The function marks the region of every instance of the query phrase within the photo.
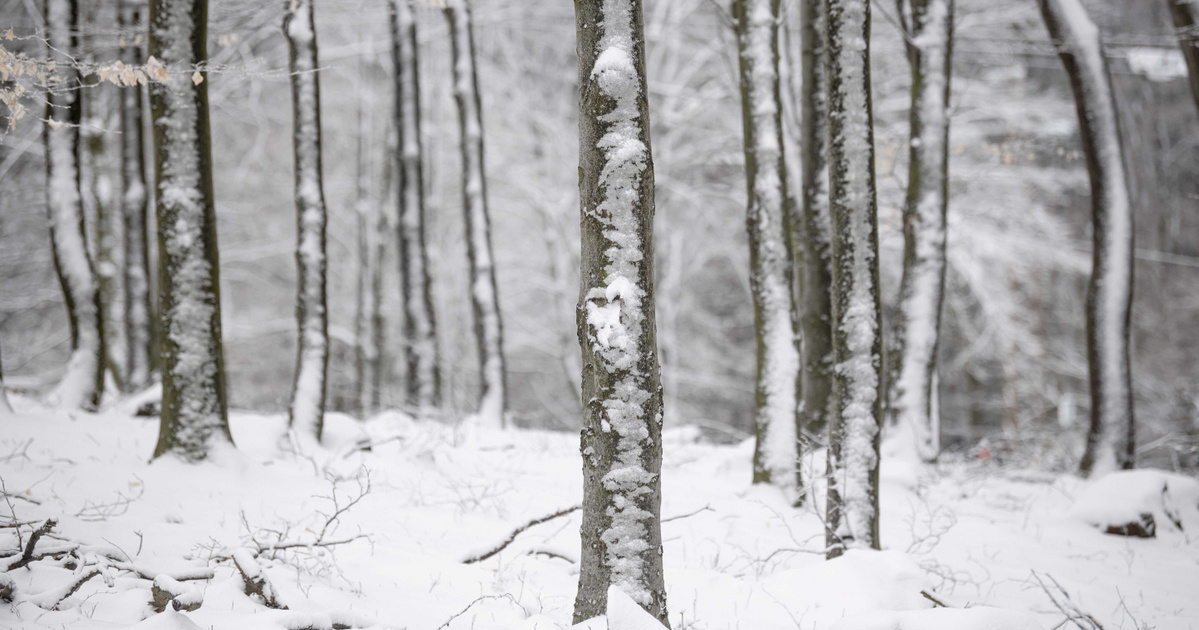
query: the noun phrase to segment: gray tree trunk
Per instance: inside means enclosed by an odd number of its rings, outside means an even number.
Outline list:
[[[775,483],[797,497],[800,484],[798,430],[799,424],[797,388],[800,384],[800,358],[795,327],[792,264],[793,247],[786,217],[787,197],[780,90],[778,40],[779,0],[735,0],[733,7],[739,49],[744,147],[748,193],[747,216],[750,250],[750,281],[755,313],[757,359],[753,483]]]
[[[0,360],[0,413],[12,413],[13,411],[8,399],[6,390],[3,379],[3,373],[2,360]]]
[[[1167,0],[1174,25],[1176,29],[1180,47],[1188,70],[1189,83],[1194,101],[1199,109],[1199,3],[1195,0]]]
[[[906,457],[933,463],[940,452],[939,423],[933,411],[935,391],[933,386],[945,281],[948,195],[948,153],[953,0],[900,0],[910,5],[909,58],[912,78],[909,155],[909,179],[903,214],[904,252],[900,299],[889,358],[893,361],[888,410],[891,438]]]
[[[161,350],[163,390],[159,434],[154,456],[170,454],[190,462],[202,461],[219,448],[233,445],[229,430],[220,314],[219,259],[212,179],[207,72],[196,68],[207,60],[207,0],[150,0],[149,54],[164,63],[168,80],[151,82],[150,93],[154,128],[161,332]]]
[[[78,8],[75,0],[45,0],[45,30],[49,61],[56,64],[65,80],[47,92],[45,118],[50,122],[44,132],[47,175],[47,203],[53,259],[58,278],[63,290],[71,334],[71,353],[64,376],[47,397],[52,404],[68,408],[97,409],[103,394],[106,350],[97,274],[88,250],[82,202],[80,174],[80,124],[82,120],[81,80],[73,58],[78,52]]]
[[[486,192],[482,114],[470,7],[468,0],[448,0],[445,10],[450,29],[453,58],[454,97],[458,107],[461,150],[463,161],[463,203],[465,217],[467,250],[470,264],[471,294],[479,358],[481,391],[478,415],[482,424],[498,428],[506,426],[505,414],[507,410],[506,366],[503,351],[503,328],[499,302]]]
[[[584,413],[581,443],[584,479],[580,579],[574,614],[575,623],[606,613],[609,587],[619,588],[662,623],[668,625],[662,562],[661,522],[662,394],[656,339],[653,258],[654,181],[646,81],[643,18],[641,0],[575,0],[579,82],[581,253],[581,278],[577,325],[582,354],[582,400]]]
[[[828,57],[830,204],[832,230],[834,391],[829,426],[828,493],[826,533],[829,558],[838,556],[847,548],[879,548],[878,507],[879,438],[882,421],[883,382],[881,308],[879,289],[877,216],[869,61],[870,13],[869,0],[826,0],[828,27]]]
[[[396,82],[395,113],[400,167],[399,190],[400,215],[399,228],[399,251],[402,292],[405,313],[406,399],[408,405],[418,410],[434,408],[440,403],[440,374],[426,240],[420,113],[420,95],[417,56],[416,25],[410,0],[391,0],[392,53]]]
[[[148,386],[154,363],[152,340],[153,317],[149,287],[150,269],[149,243],[147,227],[148,200],[147,196],[141,86],[121,87],[121,201],[124,220],[124,279],[125,289],[126,385],[131,392]],[[142,44],[138,42],[135,35],[143,24],[144,2],[140,0],[121,0],[119,10],[120,25],[124,44],[120,50],[120,59],[128,66],[139,66],[143,63]]]
[[[1093,266],[1086,304],[1089,385],[1091,397],[1091,424],[1080,469],[1083,475],[1100,474],[1135,466],[1135,434],[1129,348],[1133,267],[1133,217],[1118,121],[1117,108],[1098,28],[1092,23],[1078,0],[1040,0],[1040,8],[1048,31],[1069,76],[1079,118],[1080,134],[1091,183],[1093,234]]]
[[[321,439],[326,401],[326,385],[329,348],[326,276],[326,230],[327,218],[322,177],[319,64],[312,0],[287,0],[288,12],[284,20],[284,31],[289,43],[290,75],[293,109],[293,134],[295,177],[295,201],[297,213],[297,299],[296,310],[298,329],[296,368],[289,417],[289,425],[300,434]]]
[[[364,87],[367,79],[365,73],[360,71],[359,107],[358,111],[359,127],[357,142],[357,165],[355,214],[357,219],[358,264],[355,336],[356,402],[363,420],[379,410],[380,356],[382,327],[381,296],[381,260],[380,237],[387,232],[379,231],[380,223],[371,193],[371,119],[368,95]]]

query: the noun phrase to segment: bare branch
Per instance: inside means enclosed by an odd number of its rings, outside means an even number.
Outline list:
[[[562,509],[548,515],[537,518],[522,525],[511,532],[506,539],[486,552],[469,556],[461,561],[465,564],[469,564],[479,562],[487,559],[495,555],[501,551],[514,541],[518,535],[532,527],[571,513],[583,507],[579,504],[566,508]]]

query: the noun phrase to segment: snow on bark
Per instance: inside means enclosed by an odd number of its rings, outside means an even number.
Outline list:
[[[912,0],[910,56],[912,79],[909,155],[909,181],[903,216],[904,238],[904,264],[893,341],[894,376],[889,397],[889,447],[903,458],[933,463],[939,454],[939,436],[932,413],[937,350],[945,280],[948,195],[948,116],[953,0]]]
[[[136,391],[148,385],[153,364],[151,340],[152,315],[149,285],[149,245],[147,231],[148,202],[145,181],[145,158],[142,116],[142,86],[121,87],[121,203],[124,220],[124,258],[126,363],[125,382],[129,391]],[[129,33],[138,31],[142,22],[144,2],[140,0],[121,0],[119,16],[122,31],[126,34],[119,56],[126,66],[140,66],[143,62],[141,46]]]
[[[832,225],[834,372],[834,397],[830,421],[829,476],[827,527],[829,556],[837,556],[847,548],[878,547],[878,453],[882,395],[881,314],[878,280],[877,204],[875,182],[869,64],[869,0],[827,0],[828,36],[830,207]]]
[[[463,163],[463,198],[468,256],[470,262],[471,294],[479,355],[481,391],[478,416],[483,425],[498,428],[505,426],[506,398],[506,370],[503,352],[503,333],[491,240],[489,212],[487,207],[481,101],[478,84],[471,11],[468,0],[448,0],[445,11],[450,26],[453,60],[454,97],[458,107]]]
[[[84,222],[79,170],[81,106],[79,95],[80,78],[71,55],[77,48],[77,6],[73,0],[47,0],[45,4],[45,31],[48,48],[48,61],[57,65],[65,78],[47,92],[45,116],[49,122],[43,133],[46,155],[47,181],[47,203],[53,259],[67,308],[71,335],[71,351],[64,376],[47,397],[47,402],[58,407],[94,409],[99,405],[104,387],[105,347],[98,281],[94,265],[89,254]]]
[[[1080,469],[1083,474],[1101,475],[1122,468],[1133,468],[1135,461],[1135,435],[1129,350],[1133,260],[1133,217],[1114,94],[1098,30],[1078,0],[1040,0],[1043,19],[1070,78],[1079,117],[1080,134],[1091,182],[1093,226],[1093,265],[1086,306],[1089,379],[1091,398],[1091,425]]]
[[[1199,107],[1199,0],[1168,0],[1170,12],[1187,69],[1191,93],[1197,107]]]
[[[228,427],[225,377],[221,332],[217,240],[208,124],[207,73],[199,69],[200,82],[192,80],[199,64],[206,61],[206,39],[207,5],[205,0],[152,0],[150,7],[150,54],[165,64],[167,81],[151,83],[151,100],[154,117],[157,184],[156,204],[158,230],[163,392],[160,433],[154,456],[170,453],[186,461],[203,461],[219,447],[233,444]]]
[[[656,346],[652,268],[653,178],[645,71],[641,3],[636,0],[586,0],[575,3],[580,67],[580,181],[583,242],[579,318],[579,336],[584,359],[583,382],[584,426],[582,440],[584,475],[583,554],[574,617],[576,623],[605,613],[609,586],[616,586],[663,623],[667,623],[661,553],[660,496],[662,397]]]
[[[756,382],[754,482],[774,483],[796,496],[799,487],[798,396],[800,361],[793,312],[792,271],[792,246],[785,219],[786,190],[779,87],[778,44],[778,0],[737,0],[734,5],[740,56],[745,155],[748,193],[747,214],[750,247],[751,285],[757,329],[757,369]]]
[[[400,171],[399,202],[400,206],[399,241],[402,293],[405,315],[405,339],[407,403],[419,410],[436,407],[440,401],[440,373],[426,241],[421,138],[419,78],[418,73],[416,27],[412,6],[408,0],[391,0],[392,52],[396,81],[396,112]]]
[[[329,348],[326,279],[326,213],[322,177],[320,108],[317,44],[311,0],[289,0],[289,10],[284,22],[284,30],[289,43],[294,125],[293,130],[295,165],[295,201],[297,213],[297,316],[298,332],[296,369],[288,424],[300,435],[321,439],[326,399],[326,378]]]

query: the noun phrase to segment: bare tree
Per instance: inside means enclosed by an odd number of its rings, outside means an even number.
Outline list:
[[[289,416],[289,425],[299,433],[320,440],[323,430],[329,345],[326,276],[326,233],[327,217],[323,187],[318,53],[312,0],[287,0],[288,12],[284,19],[284,31],[288,40],[293,111],[293,133],[295,176],[295,201],[297,213],[297,277],[298,285],[296,311],[298,330],[296,367]]]
[[[48,122],[44,134],[47,176],[47,203],[53,259],[67,309],[71,336],[71,353],[64,376],[48,397],[51,403],[69,408],[97,409],[103,394],[106,351],[97,274],[88,250],[80,184],[80,125],[82,121],[81,79],[74,56],[78,50],[78,7],[75,0],[45,0],[45,28],[49,62],[55,64],[66,79],[46,93],[45,118]]]
[[[1167,0],[1174,25],[1176,29],[1180,47],[1188,70],[1190,88],[1197,107],[1199,107],[1199,3],[1194,0]]]
[[[462,159],[463,193],[467,248],[470,264],[471,294],[480,368],[481,389],[478,416],[483,424],[495,427],[505,427],[507,404],[506,369],[503,350],[503,328],[499,302],[486,191],[482,113],[470,6],[468,0],[449,0],[444,11],[450,27],[453,58],[454,97],[458,107]]]
[[[829,428],[828,493],[826,528],[828,555],[834,558],[850,547],[879,548],[878,521],[879,441],[883,394],[881,306],[879,288],[877,216],[869,57],[870,13],[869,0],[826,0],[828,43],[829,146],[832,273],[834,388]]]
[[[222,445],[233,445],[227,418],[226,382],[222,340],[217,237],[212,178],[207,71],[200,66],[207,61],[207,0],[150,0],[149,54],[162,62],[166,71],[150,87],[154,132],[162,344],[162,370],[163,388],[159,436],[154,457],[169,453],[187,461],[201,461]]]
[[[1079,119],[1079,129],[1091,184],[1092,218],[1092,273],[1087,296],[1087,339],[1088,371],[1091,399],[1091,424],[1080,468],[1083,475],[1100,474],[1135,466],[1135,434],[1129,348],[1133,270],[1133,217],[1115,99],[1097,27],[1089,18],[1079,0],[1039,0],[1043,19],[1070,79]]]
[[[945,281],[947,240],[949,104],[954,0],[899,0],[910,25],[905,34],[912,77],[910,117],[909,178],[903,213],[904,253],[900,294],[889,356],[893,369],[888,402],[890,437],[905,456],[932,463],[940,452],[939,419],[934,412],[936,364]]]
[[[575,0],[579,72],[579,180],[581,221],[581,281],[577,316],[578,335],[583,357],[582,384],[583,421],[582,438],[584,485],[580,579],[574,614],[575,623],[606,613],[609,587],[619,588],[662,623],[668,625],[661,551],[661,463],[662,393],[657,353],[653,265],[654,175],[650,141],[642,7],[640,0]]]

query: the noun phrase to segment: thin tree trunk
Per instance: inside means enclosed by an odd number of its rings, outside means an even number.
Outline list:
[[[0,360],[0,413],[7,413],[11,414],[13,410],[7,397],[7,392],[5,386],[4,387],[2,360]]]
[[[1189,83],[1194,101],[1199,109],[1199,0],[1167,0],[1174,25],[1176,29],[1180,47],[1188,70]]]
[[[832,369],[832,317],[831,294],[832,281],[829,201],[826,42],[826,0],[800,0],[802,51],[801,55],[803,103],[802,110],[802,208],[803,266],[796,271],[802,274],[802,310],[803,362],[802,389],[803,431],[806,438],[821,442],[827,442],[827,427],[833,386]]]
[[[233,446],[228,420],[220,309],[219,260],[212,179],[207,72],[196,68],[207,60],[207,0],[150,0],[149,54],[165,65],[167,76],[150,84],[154,132],[159,265],[158,273],[160,301],[163,389],[159,435],[154,457],[169,453],[191,463],[202,460],[223,446]]]
[[[1117,108],[1098,28],[1091,22],[1079,0],[1039,0],[1043,18],[1068,75],[1075,98],[1081,139],[1091,182],[1093,234],[1093,266],[1087,299],[1088,370],[1091,399],[1091,425],[1080,470],[1083,475],[1102,474],[1118,469],[1131,469],[1135,463],[1135,434],[1129,348],[1133,261],[1133,217],[1118,121]]]
[[[370,100],[365,86],[367,78],[360,65],[359,78],[359,90],[356,195],[355,213],[357,220],[358,265],[355,336],[356,402],[363,420],[378,411],[379,357],[378,332],[376,328],[380,315],[380,295],[375,289],[376,271],[381,262],[376,244],[380,234],[376,232],[378,223],[371,194],[370,142],[371,134]]]
[[[458,106],[462,160],[463,194],[467,247],[470,265],[471,294],[479,358],[481,391],[478,415],[484,425],[500,428],[506,426],[505,414],[507,410],[506,368],[503,351],[503,330],[496,278],[486,191],[482,113],[470,7],[467,0],[449,0],[444,11],[450,26],[453,58],[454,97]]]
[[[326,276],[326,229],[327,219],[322,177],[319,64],[312,0],[287,0],[288,12],[284,20],[284,31],[288,39],[293,110],[293,134],[295,173],[295,201],[297,213],[297,277],[298,285],[296,310],[298,329],[296,370],[289,419],[290,426],[300,434],[321,440],[326,402],[326,385],[329,348]]]
[[[416,25],[410,0],[391,0],[392,52],[396,81],[396,104],[395,111],[400,166],[399,191],[400,214],[399,229],[399,250],[402,292],[405,314],[406,396],[408,405],[418,410],[435,408],[440,403],[440,373],[426,241],[422,153],[421,149],[420,98],[417,53]]]
[[[124,221],[124,263],[126,343],[126,385],[131,392],[148,386],[154,362],[151,341],[152,311],[149,287],[150,269],[147,224],[148,202],[147,198],[141,85],[121,88],[121,196]],[[142,45],[135,36],[143,22],[143,3],[136,0],[120,0],[119,16],[122,35],[121,60],[128,66],[140,66],[143,62]]]
[[[753,466],[753,483],[774,483],[796,495],[800,484],[798,461],[798,407],[797,388],[800,376],[799,351],[792,313],[794,308],[792,285],[792,245],[786,219],[787,198],[778,67],[778,0],[735,0],[733,7],[739,49],[744,142],[748,194],[747,216],[750,250],[750,285],[754,302],[757,348],[755,427],[756,437]]]
[[[575,623],[606,613],[609,587],[619,588],[662,623],[668,625],[661,551],[661,461],[662,395],[656,339],[653,258],[654,181],[647,96],[642,8],[640,0],[575,0],[579,69],[581,277],[577,325],[583,360],[582,376],[584,489],[580,578],[574,613]]]
[[[833,319],[834,392],[829,427],[828,494],[826,533],[829,558],[838,556],[847,548],[879,548],[878,507],[879,441],[883,395],[881,307],[879,289],[877,215],[869,63],[870,9],[868,0],[827,0],[828,35],[829,144]]]
[[[900,297],[890,356],[894,362],[889,399],[889,425],[895,445],[905,457],[933,463],[939,455],[940,441],[933,414],[934,379],[945,281],[948,195],[948,152],[953,0],[907,0],[911,4],[909,57],[912,78],[909,155],[909,181],[903,214],[904,252]]]
[[[56,64],[66,79],[47,93],[45,117],[49,122],[44,132],[47,172],[47,203],[53,259],[58,278],[63,290],[71,334],[71,353],[64,376],[47,398],[51,403],[67,408],[97,409],[103,394],[106,351],[99,291],[96,271],[88,251],[80,184],[80,124],[82,120],[82,104],[79,92],[81,81],[73,56],[78,49],[78,8],[75,0],[45,0],[45,18],[48,61]]]

